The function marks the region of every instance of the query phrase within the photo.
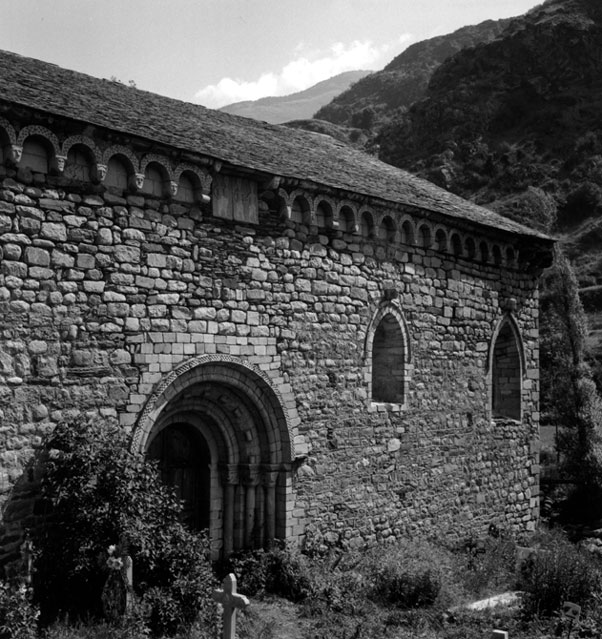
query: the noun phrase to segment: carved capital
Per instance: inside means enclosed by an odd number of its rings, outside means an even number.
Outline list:
[[[273,487],[277,482],[280,471],[279,467],[274,465],[266,465],[261,468],[261,480],[263,485],[267,487]]]
[[[261,471],[258,465],[248,464],[241,468],[242,472],[242,478],[243,482],[247,485],[254,486],[258,484],[261,476]]]
[[[220,468],[223,483],[229,485],[237,485],[240,483],[240,479],[239,466],[236,464],[225,464]]]

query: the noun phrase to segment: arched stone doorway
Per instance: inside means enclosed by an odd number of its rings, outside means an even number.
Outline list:
[[[192,528],[208,528],[215,556],[226,555],[237,549],[266,547],[275,539],[288,537],[292,524],[287,519],[292,509],[292,480],[293,458],[290,413],[291,406],[285,403],[272,380],[261,371],[228,356],[206,356],[183,365],[162,382],[149,401],[134,431],[132,446],[158,460],[163,476],[176,490],[183,500],[186,521]]]

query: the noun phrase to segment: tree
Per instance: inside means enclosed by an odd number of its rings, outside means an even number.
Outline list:
[[[599,511],[602,494],[602,400],[599,395],[587,359],[587,349],[586,345],[587,327],[585,314],[579,297],[577,281],[568,259],[557,248],[554,265],[548,270],[543,280],[541,303],[541,378],[542,405],[545,421],[561,426],[557,444],[562,457],[562,470],[566,476],[576,482],[577,488],[570,502],[581,505],[588,504],[588,514],[595,515]]]

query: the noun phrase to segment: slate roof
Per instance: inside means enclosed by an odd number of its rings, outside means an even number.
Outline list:
[[[12,53],[0,51],[0,99],[46,112],[152,140],[180,149],[212,157],[231,164],[285,177],[301,179],[398,203],[411,205],[451,217],[525,236],[549,239],[544,235],[458,197],[428,182],[361,152],[329,137],[236,116],[129,87],[113,81],[100,79]]]

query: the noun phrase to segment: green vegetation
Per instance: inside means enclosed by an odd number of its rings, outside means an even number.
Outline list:
[[[127,436],[116,424],[97,421],[85,423],[65,423],[58,426],[48,441],[43,493],[50,508],[46,523],[35,535],[34,544],[37,551],[34,576],[34,600],[40,607],[42,624],[46,625],[57,619],[77,620],[100,617],[101,592],[111,570],[110,564],[126,553],[131,556],[135,567],[134,586],[141,616],[136,623],[156,635],[173,634],[189,626],[199,618],[209,628],[214,621],[215,609],[210,593],[215,585],[206,537],[189,531],[180,522],[181,505],[174,493],[161,482],[156,466],[141,455],[130,451]]]

